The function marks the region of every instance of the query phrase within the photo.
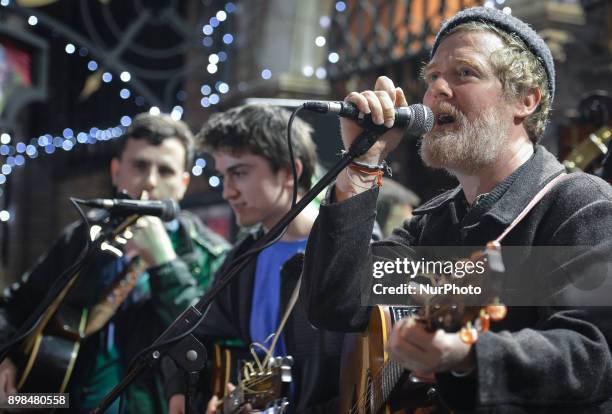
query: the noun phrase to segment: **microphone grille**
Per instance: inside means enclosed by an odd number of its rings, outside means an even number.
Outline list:
[[[433,129],[434,121],[434,116],[432,110],[428,107],[422,104],[415,104],[410,106],[413,110],[414,119],[413,128],[411,128],[411,134],[418,136],[424,135],[425,133],[429,132]]]

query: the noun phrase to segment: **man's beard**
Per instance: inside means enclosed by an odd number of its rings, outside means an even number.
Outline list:
[[[454,118],[453,126],[424,134],[419,151],[425,165],[434,168],[442,168],[452,173],[473,174],[486,167],[493,165],[506,141],[507,126],[501,115],[502,109],[501,105],[489,108],[472,120],[453,106],[447,103],[443,103],[438,107],[438,112],[449,114]]]

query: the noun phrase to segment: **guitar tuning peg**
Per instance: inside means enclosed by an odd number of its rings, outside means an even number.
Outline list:
[[[494,321],[499,321],[505,318],[507,314],[507,307],[504,305],[490,305],[485,308],[487,314],[489,314],[491,319]]]
[[[293,357],[289,355],[289,356],[284,357],[284,365],[291,366],[293,366],[294,361]]]
[[[113,253],[118,258],[122,257],[123,256],[123,252],[119,249],[111,244],[107,242],[103,242],[100,246],[100,250],[105,251],[107,251]]]
[[[479,324],[478,328],[482,331],[486,332],[490,330],[491,317],[490,316],[486,311],[485,309],[482,309],[479,316],[478,323]]]
[[[120,236],[117,236],[115,239],[115,240],[118,244],[125,245],[128,241],[128,240]]]
[[[472,324],[468,322],[468,326],[462,328],[459,332],[459,336],[462,341],[463,342],[467,344],[471,345],[477,342],[478,336],[478,331],[470,325]]]
[[[90,235],[91,241],[95,241],[98,236],[100,235],[102,228],[101,226],[97,225],[92,225],[90,228]]]

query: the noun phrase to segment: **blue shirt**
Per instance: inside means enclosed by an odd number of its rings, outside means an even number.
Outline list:
[[[307,239],[292,241],[278,241],[258,254],[251,308],[250,333],[252,342],[257,342],[267,347],[271,345],[272,339],[266,342],[267,338],[277,330],[284,309],[280,309],[281,268],[285,262],[297,253],[305,250]],[[287,356],[286,346],[281,335],[274,350],[273,356]]]

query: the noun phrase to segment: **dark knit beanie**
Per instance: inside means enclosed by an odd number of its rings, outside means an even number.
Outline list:
[[[431,53],[432,58],[442,39],[447,35],[450,30],[457,26],[471,21],[488,23],[498,28],[503,31],[517,36],[525,43],[528,48],[542,63],[548,78],[548,86],[551,106],[553,101],[555,92],[555,73],[554,64],[551,52],[542,38],[527,24],[517,18],[498,9],[490,7],[476,7],[463,10],[459,12],[449,20],[442,25],[436,37]]]

